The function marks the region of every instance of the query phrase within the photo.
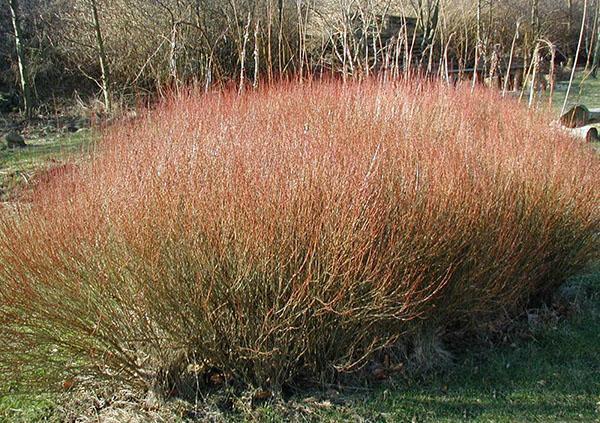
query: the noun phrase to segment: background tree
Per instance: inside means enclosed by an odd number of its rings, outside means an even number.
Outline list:
[[[8,0],[8,6],[10,10],[11,17],[14,34],[14,39],[15,49],[18,65],[19,78],[23,101],[23,106],[27,117],[31,117],[33,106],[33,99],[31,93],[31,88],[29,76],[29,68],[28,68],[23,46],[23,41],[21,25],[21,13],[18,0]]]
[[[107,112],[110,113],[112,108],[111,103],[110,73],[106,56],[106,52],[104,47],[104,43],[98,11],[96,0],[90,0],[92,13],[94,30],[95,34],[98,53],[98,57],[101,71],[101,86],[103,94],[105,107]]]
[[[208,88],[213,85],[240,84],[240,76],[257,81],[262,78],[270,80],[303,71],[304,76],[329,74],[346,78],[379,73],[394,77],[420,63],[422,72],[440,75],[451,70],[460,74],[476,65],[487,73],[506,68],[509,62],[518,67],[530,64],[537,40],[548,41],[556,48],[556,62],[567,62],[577,44],[584,0],[226,0],[217,2],[206,0],[3,0],[9,6],[0,8],[0,92],[23,91],[22,80],[29,87],[31,103],[35,100],[38,107],[48,109],[55,98],[98,98],[108,111],[118,103],[131,104],[141,98],[150,100],[160,94],[166,86],[196,85]],[[584,44],[577,64],[589,63],[592,70],[599,66],[593,57],[598,45],[596,18],[590,13],[585,23]],[[20,33],[15,37],[11,8],[16,1],[20,2]],[[23,58],[24,78],[20,78],[19,56]],[[550,54],[543,48],[541,62],[550,60]],[[15,38],[19,40],[21,54],[15,55]]]

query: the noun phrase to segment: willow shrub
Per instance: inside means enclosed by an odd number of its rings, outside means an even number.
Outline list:
[[[30,384],[41,379],[48,386],[65,378],[106,377],[144,386],[173,385],[214,370],[251,386],[278,387],[302,379],[330,381],[340,374],[358,369],[384,348],[417,349],[419,340],[434,334],[445,337],[466,331],[484,331],[547,296],[600,253],[600,160],[591,148],[552,128],[547,115],[530,112],[490,91],[443,87],[433,83],[362,83],[348,84],[326,83],[279,85],[238,96],[233,92],[178,96],[136,120],[109,128],[90,163],[41,182],[29,202],[2,212],[0,227],[0,367],[3,377]]]

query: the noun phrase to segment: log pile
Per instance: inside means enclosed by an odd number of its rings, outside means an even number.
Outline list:
[[[560,117],[559,121],[563,128],[577,138],[585,140],[587,142],[600,142],[600,139],[598,129],[593,125],[600,124],[600,109],[589,109],[583,105],[576,105]]]

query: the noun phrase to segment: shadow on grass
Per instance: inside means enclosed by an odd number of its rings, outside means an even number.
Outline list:
[[[324,421],[421,422],[425,421],[460,422],[466,421],[495,422],[600,421],[600,268],[596,268],[589,274],[573,279],[566,285],[571,293],[575,292],[574,308],[579,309],[566,318],[556,316],[533,330],[528,338],[509,340],[507,344],[492,349],[480,347],[455,357],[455,365],[445,373],[430,375],[419,380],[397,380],[366,393],[343,396],[341,403],[302,413],[295,421]],[[259,421],[285,421],[291,418],[279,409],[268,406],[258,411]],[[304,399],[300,396],[293,400],[301,404]]]
[[[401,383],[393,387],[377,389],[369,398],[356,400],[353,406],[372,419],[386,421],[465,421],[597,421],[600,417],[600,268],[593,273],[573,280],[571,285],[577,289],[577,302],[583,310],[569,318],[557,321],[532,334],[532,340],[521,340],[508,345],[489,350],[472,351],[457,358],[457,365],[446,374],[433,376],[418,383]]]
[[[582,72],[578,72],[573,82],[567,103],[566,110],[576,105],[581,104],[585,105],[589,108],[600,108],[600,78],[594,78]],[[552,101],[553,107],[557,114],[561,112],[568,85],[568,81],[564,81],[557,84]],[[546,103],[546,95],[541,101]]]
[[[255,421],[284,422],[288,421],[367,422],[464,422],[504,422],[599,421],[600,415],[600,267],[592,273],[573,279],[567,285],[575,297],[574,304],[579,310],[567,318],[550,319],[527,337],[493,349],[481,347],[455,357],[455,365],[447,373],[430,375],[421,379],[397,380],[360,394],[343,394],[329,402],[324,396],[326,406],[316,405],[301,395],[294,396],[288,404],[265,405],[253,411],[251,416],[224,414],[222,420],[245,421],[248,417]],[[51,396],[5,395],[0,394],[0,421],[33,421],[57,419],[55,398]]]

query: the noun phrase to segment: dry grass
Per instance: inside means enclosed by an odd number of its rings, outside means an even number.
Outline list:
[[[0,344],[0,374],[27,384],[104,376],[147,387],[159,386],[173,396],[208,385],[212,376],[273,389],[306,378],[329,382],[342,372],[356,371],[381,350],[393,346],[413,355],[425,350],[419,339],[436,346],[435,337],[489,329],[506,317],[551,294],[562,281],[598,257],[600,221],[600,161],[592,149],[550,129],[547,117],[527,111],[489,91],[444,88],[432,83],[367,83],[343,86],[336,83],[279,86],[238,97],[234,93],[190,94],[173,100],[135,121],[109,130],[94,161],[41,184],[27,208],[0,217],[0,336],[10,342]]]

